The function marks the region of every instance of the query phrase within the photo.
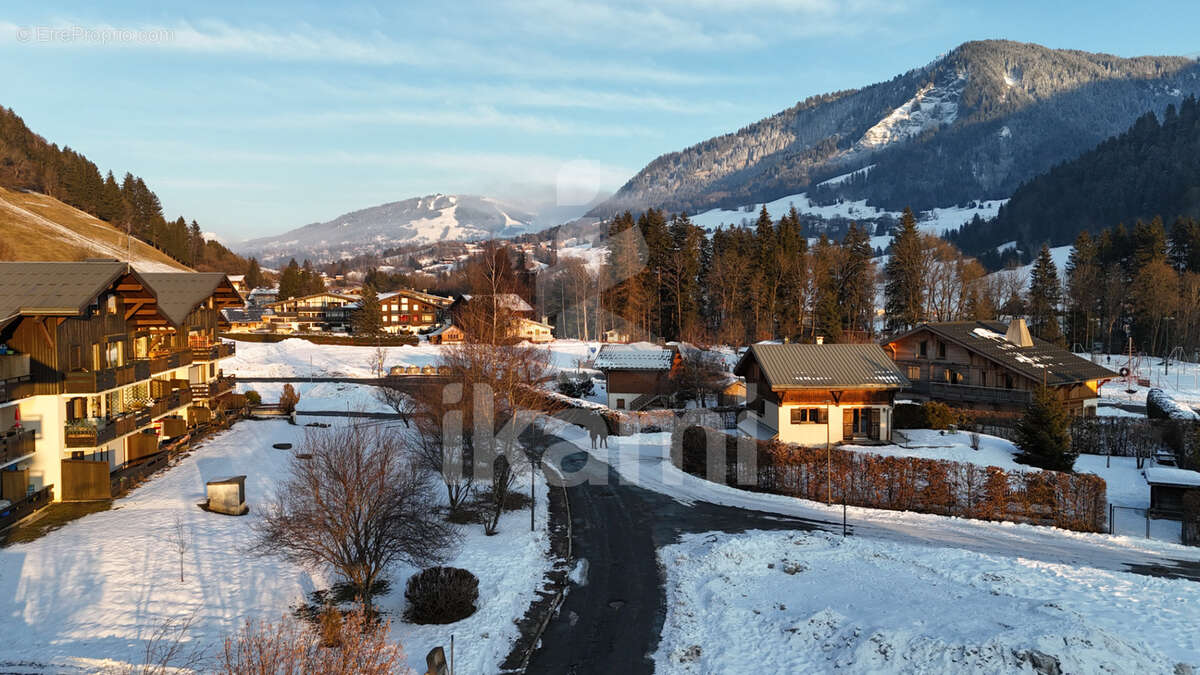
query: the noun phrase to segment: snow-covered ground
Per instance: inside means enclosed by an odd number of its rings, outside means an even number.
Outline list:
[[[297,409],[302,413],[307,411],[366,412],[390,413],[395,411],[376,399],[376,387],[369,385],[315,382],[317,383],[299,382],[292,385],[294,389],[301,397]],[[284,385],[280,383],[253,382],[238,384],[238,391],[256,390],[264,402],[271,403],[278,401]]]
[[[243,377],[374,377],[371,363],[376,348],[369,346],[318,345],[299,338],[291,338],[275,343],[237,342],[237,355],[221,363],[225,370]],[[446,347],[423,342],[414,346],[383,347],[386,353],[385,367],[438,365]],[[550,350],[552,366],[558,369],[574,369],[593,358],[600,343],[575,340],[556,340],[545,346]]]
[[[300,446],[306,428],[273,421],[244,421],[210,439],[182,461],[114,503],[112,510],[86,516],[34,541],[0,549],[0,632],[9,637],[0,644],[0,668],[20,662],[43,664],[54,672],[96,672],[106,661],[134,661],[143,657],[146,642],[165,621],[192,618],[188,634],[191,643],[215,648],[246,619],[277,619],[313,590],[329,586],[323,573],[304,570],[278,559],[249,555],[257,509],[286,470],[293,451],[272,449],[273,443],[288,442]],[[551,564],[546,523],[547,486],[538,479],[538,531],[530,533],[528,512],[505,513],[497,536],[485,537],[481,525],[464,526],[462,543],[449,564],[471,570],[480,580],[480,607],[472,617],[448,626],[413,626],[402,622],[403,584],[414,569],[396,569],[393,590],[380,604],[393,615],[393,637],[403,645],[412,668],[424,673],[424,655],[436,645],[448,645],[451,633],[456,636],[456,658],[460,672],[495,672],[519,633],[513,620],[524,615]],[[204,500],[204,482],[245,473],[250,514],[241,518],[204,512],[195,505]],[[178,518],[191,544],[184,557],[184,582],[179,582],[179,558],[168,539]],[[526,473],[516,489],[528,493],[529,485]]]
[[[894,543],[828,533],[753,532],[686,535],[680,543],[660,549],[659,557],[667,575],[667,612],[661,641],[654,657],[658,673],[725,673],[754,671],[786,673],[843,671],[901,673],[1034,672],[1021,657],[1032,649],[1059,658],[1064,673],[1172,673],[1177,663],[1200,664],[1200,639],[1190,609],[1200,605],[1200,584],[953,549]]]
[[[1131,385],[1123,378],[1116,378],[1103,386],[1101,392],[1102,400],[1117,403],[1134,403],[1144,405],[1150,388],[1159,388],[1176,401],[1196,408],[1200,407],[1200,364],[1174,360],[1164,369],[1163,359],[1158,357],[1140,357],[1135,356],[1132,370],[1135,378],[1143,378],[1149,381],[1150,387],[1140,386],[1135,380]],[[1080,353],[1081,358],[1093,360],[1113,371],[1118,371],[1129,363],[1128,356],[1123,354],[1099,355]]]

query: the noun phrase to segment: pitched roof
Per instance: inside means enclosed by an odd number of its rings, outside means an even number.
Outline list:
[[[745,376],[750,359],[757,361],[772,390],[842,388],[875,389],[900,389],[910,384],[891,358],[876,344],[790,344],[756,344],[750,347],[738,362],[734,373]]]
[[[251,307],[245,308],[230,308],[222,309],[221,313],[224,319],[231,323],[257,322],[262,320],[264,315],[269,314],[269,310],[263,308]]]
[[[0,262],[0,323],[5,323],[21,314],[75,315],[82,313],[95,298],[126,273],[138,274],[128,263],[115,261],[89,261],[81,262]]]
[[[501,305],[506,309],[516,312],[533,312],[534,308],[518,295],[511,293],[499,294],[497,297]],[[481,299],[491,297],[486,295],[477,295],[465,294],[460,297],[463,302],[468,303],[477,297]]]
[[[891,341],[897,340],[926,329],[934,334],[956,343],[969,350],[1039,383],[1043,381],[1043,375],[1048,386],[1057,386],[1115,377],[1116,373],[1044,340],[1032,337],[1032,346],[1022,347],[1006,339],[1008,326],[1001,322],[962,321],[923,324]]]
[[[215,293],[222,283],[228,283],[224,273],[215,273],[179,272],[181,273],[147,273],[142,275],[155,294],[160,311],[173,323],[181,325],[189,313]]]
[[[647,343],[635,343],[627,345],[606,344],[602,346],[594,360],[593,367],[600,370],[617,370],[662,371],[671,369],[675,353],[670,349],[663,348]]]

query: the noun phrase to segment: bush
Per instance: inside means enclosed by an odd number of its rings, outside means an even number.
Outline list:
[[[261,396],[256,390],[247,390],[244,395],[249,406],[256,406],[260,405],[262,401]]]
[[[926,416],[924,409],[921,405],[912,403],[897,403],[893,409],[893,427],[897,429],[918,429],[927,428]]]
[[[425,569],[409,578],[406,586],[405,595],[408,605],[404,614],[407,621],[418,624],[446,624],[455,622],[471,616],[476,610],[475,604],[478,598],[478,579],[471,573],[464,569],[439,566]]]
[[[562,372],[559,377],[557,384],[558,391],[566,396],[574,398],[584,398],[594,394],[594,384],[592,378],[587,375],[572,376]]]
[[[959,417],[957,413],[947,405],[943,403],[935,401],[930,401],[925,403],[921,406],[925,418],[926,428],[933,429],[946,429],[959,423]]]
[[[284,385],[279,402],[280,409],[285,413],[290,414],[294,412],[299,401],[300,397],[291,384],[288,383]]]

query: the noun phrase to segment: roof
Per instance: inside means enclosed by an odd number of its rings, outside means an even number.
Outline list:
[[[791,344],[755,344],[740,358],[734,373],[745,376],[750,359],[757,361],[772,390],[849,388],[860,389],[899,389],[909,386],[909,381],[878,344]]]
[[[1145,469],[1143,472],[1148,484],[1192,487],[1200,487],[1200,472],[1171,467],[1154,466]]]
[[[296,296],[289,298],[275,301],[267,304],[268,307],[272,307],[285,304],[285,303],[302,301],[323,296],[328,296],[333,297],[350,302],[351,301],[358,301],[357,297],[329,291],[324,291],[303,296]],[[277,289],[273,289],[277,294]]]
[[[264,315],[270,313],[268,309],[257,307],[248,307],[246,308],[229,308],[221,310],[221,314],[225,320],[231,323],[237,323],[256,322],[261,321]]]
[[[600,370],[664,371],[671,368],[675,353],[670,349],[664,348],[648,343],[635,343],[627,345],[606,344],[602,346],[594,360],[593,367]]]
[[[142,277],[127,263],[115,261],[89,261],[85,262],[0,262],[0,323],[6,323],[20,314],[66,315],[80,315],[93,300],[122,276],[131,273]]]
[[[535,310],[526,301],[516,294],[509,293],[507,294],[499,294],[497,297],[504,308],[516,312],[532,312]],[[465,294],[460,297],[462,301],[468,303],[475,297],[483,298],[490,297],[485,295],[477,295]]]
[[[157,296],[157,303],[162,314],[177,325],[181,325],[192,310],[215,294],[222,283],[228,283],[225,273],[216,273],[179,272],[181,273],[148,273],[141,275]]]
[[[956,343],[1036,382],[1042,382],[1044,375],[1047,386],[1059,386],[1115,377],[1116,373],[1044,340],[1034,337],[1030,347],[1021,347],[1006,339],[1008,328],[1003,322],[962,321],[923,324],[892,340],[894,341],[925,330]]]

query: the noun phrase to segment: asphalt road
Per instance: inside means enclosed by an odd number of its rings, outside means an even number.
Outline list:
[[[781,516],[704,503],[684,505],[667,496],[620,482],[615,472],[601,462],[586,463],[586,452],[566,456],[562,463],[566,472],[593,479],[567,489],[572,518],[575,559],[587,560],[586,583],[572,585],[556,617],[549,624],[525,672],[560,675],[653,673],[651,657],[657,646],[666,613],[665,578],[656,558],[656,549],[676,542],[682,533],[715,531],[738,532],[749,529],[840,530],[842,525]]]

